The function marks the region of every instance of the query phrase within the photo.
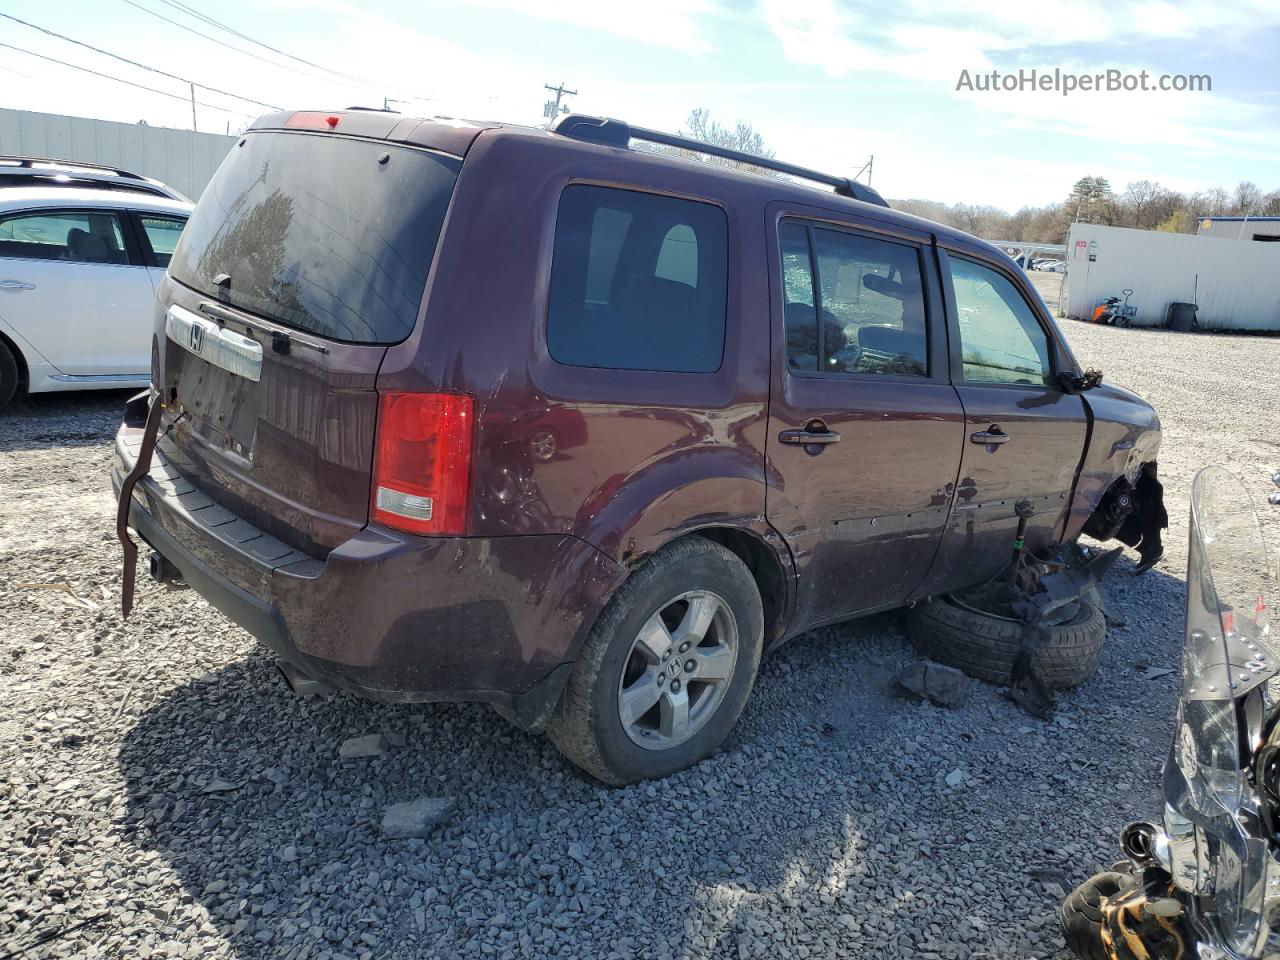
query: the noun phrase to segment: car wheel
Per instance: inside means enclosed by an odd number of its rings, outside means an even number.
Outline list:
[[[1023,646],[1023,625],[1019,622],[977,611],[961,605],[948,596],[917,604],[908,611],[906,621],[907,636],[915,648],[931,659],[958,668],[978,680],[999,685],[1009,685],[1013,666]],[[1101,610],[1086,598],[1081,598],[1074,616],[1065,623],[1044,628],[1044,635],[1032,658],[1036,673],[1048,687],[1060,689],[1076,686],[1096,673],[1101,648],[1105,638],[1105,621]]]
[[[600,781],[617,785],[665,776],[702,760],[721,744],[739,717],[754,682],[763,644],[763,613],[760,595],[746,565],[727,548],[701,537],[690,537],[660,549],[619,588],[589,634],[546,732],[565,756]]]
[[[559,448],[558,438],[555,432],[549,428],[541,428],[533,433],[528,441],[531,454],[536,461],[547,462],[553,459]]]
[[[19,383],[19,368],[16,359],[5,343],[0,342],[0,410],[4,409],[12,399],[17,391]]]

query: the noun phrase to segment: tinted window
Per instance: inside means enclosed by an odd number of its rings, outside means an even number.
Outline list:
[[[952,257],[950,261],[959,325],[964,377],[967,382],[1046,385],[1052,382],[1048,339],[1031,308],[1010,281],[999,272],[970,261]]]
[[[710,372],[719,368],[724,347],[727,273],[727,224],[723,211],[713,205],[644,193],[573,184],[565,189],[559,203],[553,253],[547,335],[550,354],[560,363],[580,366],[686,372]]]
[[[167,267],[179,240],[185,221],[171,218],[150,216],[138,216],[152,251],[155,266]]]
[[[839,373],[927,376],[927,341],[925,308],[918,252],[912,246],[865,236],[817,228],[812,229],[812,258],[806,228],[798,223],[784,223],[780,237],[787,330],[788,362],[792,369]],[[815,296],[811,263],[816,265],[818,282]]]
[[[389,343],[404,339],[412,330],[445,213],[460,165],[458,160],[420,150],[329,135],[273,132],[247,134],[215,173],[187,225],[170,264],[170,274],[188,286],[217,297],[220,292],[215,278],[226,274],[225,296],[230,303],[294,327],[346,342]]]
[[[114,214],[90,212],[44,212],[21,214],[0,219],[0,256],[27,259],[67,260],[72,262],[128,264],[128,259],[119,221]]]

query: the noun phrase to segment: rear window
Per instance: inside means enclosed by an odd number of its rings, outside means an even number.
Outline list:
[[[180,282],[236,306],[296,328],[339,341],[359,343],[395,343],[412,332],[437,240],[461,161],[421,150],[324,134],[270,132],[246,134],[207,186],[174,252],[168,271]]]
[[[723,210],[711,204],[626,190],[573,184],[564,190],[559,204],[553,252],[547,336],[550,355],[561,364],[604,368],[683,372],[713,372],[720,367],[724,347],[727,275],[727,222]]]

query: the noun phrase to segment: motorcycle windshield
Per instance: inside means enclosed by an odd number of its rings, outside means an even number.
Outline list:
[[[1268,704],[1267,681],[1280,671],[1270,633],[1269,606],[1274,584],[1260,524],[1243,483],[1219,466],[1200,470],[1192,486],[1185,639],[1182,660],[1182,691],[1177,730],[1165,770],[1166,823],[1175,883],[1215,902],[1215,911],[1194,918],[1201,924],[1210,924],[1229,948],[1243,956],[1253,955],[1268,936],[1262,917],[1263,902],[1279,879],[1260,819],[1259,802],[1249,779],[1249,759],[1261,743]]]

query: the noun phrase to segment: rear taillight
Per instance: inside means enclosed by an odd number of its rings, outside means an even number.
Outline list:
[[[473,398],[447,394],[381,393],[379,403],[371,511],[372,521],[415,534],[465,534],[470,503],[470,474],[473,439]]]

